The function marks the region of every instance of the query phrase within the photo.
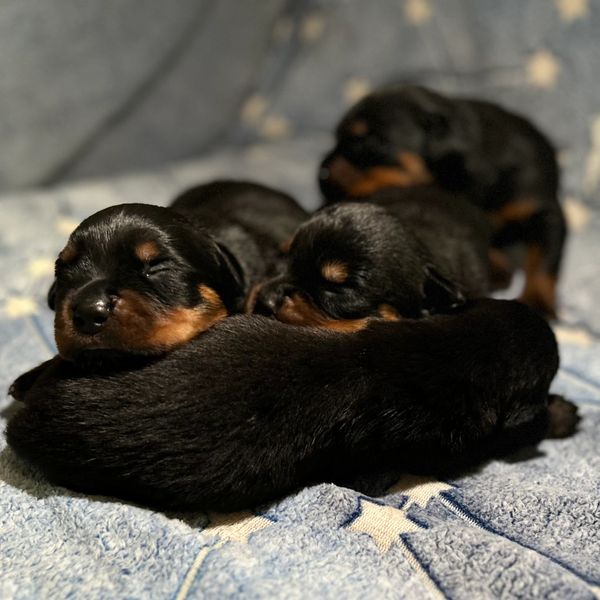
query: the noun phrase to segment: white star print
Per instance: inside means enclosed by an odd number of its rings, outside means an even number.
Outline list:
[[[49,258],[37,258],[39,259],[34,259],[28,264],[27,268],[29,275],[33,278],[39,278],[54,273],[54,263],[55,261]]]
[[[360,514],[348,527],[350,531],[369,534],[382,554],[387,553],[391,546],[398,541],[400,534],[420,531],[422,528],[407,517],[404,511],[385,505],[381,505],[363,498],[359,498]]]
[[[533,54],[529,59],[527,63],[527,75],[530,82],[537,87],[549,89],[555,87],[561,69],[558,61],[553,54],[546,50],[540,50]]]
[[[391,488],[388,490],[387,494],[401,493],[409,498],[403,508],[408,509],[413,503],[425,509],[430,500],[444,491],[452,490],[454,488],[450,485],[427,477],[412,475],[405,475]]]
[[[367,79],[359,77],[352,77],[346,82],[343,89],[343,97],[347,104],[353,104],[361,99],[371,91],[371,84]]]
[[[37,304],[33,298],[21,296],[15,296],[7,299],[4,309],[5,313],[11,318],[17,318],[31,315],[37,313]]]
[[[587,16],[589,8],[588,4],[588,0],[556,0],[556,5],[562,20],[569,23]]]
[[[411,24],[420,25],[430,20],[433,14],[433,10],[428,0],[405,0],[404,7],[404,11],[406,18]]]
[[[222,540],[233,541],[240,543],[247,543],[249,536],[254,533],[272,525],[272,521],[264,517],[254,515],[248,511],[243,511],[239,512],[226,514],[211,514],[211,523],[204,531],[207,533],[219,536]]]

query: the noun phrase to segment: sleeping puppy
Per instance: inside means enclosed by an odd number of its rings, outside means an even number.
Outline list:
[[[170,207],[207,230],[234,256],[244,275],[247,289],[253,283],[278,273],[283,265],[285,245],[298,227],[309,215],[292,197],[282,192],[260,184],[245,181],[217,180],[207,184],[196,186],[182,193],[171,203]]]
[[[351,331],[364,327],[372,317],[392,320],[445,311],[471,298],[484,296],[490,289],[488,254],[490,231],[485,219],[476,208],[439,190],[427,188],[381,192],[368,203],[343,203],[324,208],[299,228],[291,243],[286,272],[259,286],[253,311],[274,317],[289,324],[316,326]],[[425,198],[428,210],[423,210]]]
[[[515,244],[524,244],[528,250],[521,266],[525,269],[526,283],[521,299],[552,318],[556,313],[556,285],[566,233],[566,223],[558,200],[559,170],[554,149],[548,139],[526,119],[488,102],[446,97],[422,87],[391,86],[370,94],[353,107],[337,125],[335,146],[323,160],[319,175],[320,186],[327,203],[348,199],[364,199],[382,188],[415,186],[434,182],[448,190],[462,193],[475,205],[485,210],[495,230],[494,245],[500,251],[496,254],[497,268],[506,270],[509,276],[512,268],[504,249]]]
[[[199,337],[163,356],[143,359],[96,373],[57,357],[18,379],[10,392],[26,405],[8,423],[7,440],[16,453],[40,469],[51,482],[82,492],[115,496],[159,508],[229,511],[254,506],[315,482],[350,483],[357,475],[391,470],[431,473],[440,476],[537,442],[546,436],[564,436],[573,433],[577,420],[575,406],[547,393],[559,361],[554,334],[544,321],[520,302],[485,300],[469,302],[449,314],[394,323],[376,322],[352,336],[324,330],[289,326],[260,316],[235,316],[220,322]]]
[[[139,204],[125,204],[104,209],[86,219],[72,234],[56,262],[56,277],[48,298],[50,307],[55,309],[55,338],[60,355],[71,360],[90,356],[90,351],[107,350],[122,353],[153,354],[163,352],[186,342],[227,315],[241,311],[247,291],[257,281],[273,275],[282,259],[281,244],[288,239],[305,216],[304,211],[288,196],[258,185],[238,182],[217,182],[192,189],[175,200],[171,208]]]

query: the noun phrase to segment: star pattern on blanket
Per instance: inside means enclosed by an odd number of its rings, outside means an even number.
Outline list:
[[[30,261],[27,267],[28,274],[34,279],[42,278],[53,273],[54,271],[55,261],[50,258],[38,258]]]
[[[413,503],[425,509],[430,500],[438,495],[442,492],[452,490],[453,486],[428,477],[413,475],[405,475],[393,486],[388,490],[387,494],[402,494],[408,498],[402,509],[407,510]]]
[[[17,318],[27,316],[38,313],[38,308],[36,302],[33,298],[25,296],[14,296],[8,298],[4,306],[4,311],[9,318]]]
[[[351,77],[344,84],[342,93],[344,100],[347,104],[353,104],[361,99],[371,91],[372,86],[368,79],[361,77]]]
[[[210,514],[211,522],[204,532],[217,536],[224,541],[234,541],[240,543],[247,543],[250,535],[268,527],[273,525],[273,521],[259,515],[255,515],[247,510],[238,512],[225,514]]]
[[[433,14],[433,10],[428,0],[405,0],[404,9],[405,16],[408,22],[414,25],[420,25],[425,23],[430,20]]]
[[[64,235],[69,235],[76,229],[79,224],[76,220],[71,219],[67,218],[59,218],[55,223],[55,230]]]
[[[528,80],[533,85],[540,88],[550,89],[555,87],[561,70],[560,64],[555,56],[547,50],[539,50],[530,56],[526,66]]]
[[[559,13],[562,20],[568,23],[587,17],[589,10],[589,4],[588,0],[556,0],[556,5]]]
[[[382,554],[387,553],[393,544],[397,542],[401,534],[409,533],[423,529],[409,518],[404,511],[387,505],[378,503],[366,498],[359,498],[359,506],[355,516],[347,526],[348,530],[358,533],[366,533],[371,537],[379,550]]]

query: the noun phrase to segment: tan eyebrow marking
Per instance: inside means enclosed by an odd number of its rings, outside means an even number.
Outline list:
[[[349,131],[352,135],[357,136],[365,136],[368,132],[369,128],[367,122],[361,119],[352,122],[349,127]]]
[[[75,260],[77,256],[77,251],[73,243],[69,241],[67,244],[59,254],[58,257],[61,260],[67,263]]]
[[[156,258],[160,255],[160,250],[155,242],[151,241],[147,241],[141,243],[136,246],[135,251],[136,256],[142,261],[147,262],[152,260]]]
[[[346,263],[339,261],[327,261],[321,265],[321,274],[325,280],[335,283],[343,283],[347,280],[349,273],[348,266]]]

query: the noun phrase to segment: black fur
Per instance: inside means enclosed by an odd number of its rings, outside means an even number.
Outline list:
[[[125,204],[104,209],[84,220],[73,233],[56,263],[56,279],[49,292],[48,303],[57,313],[57,325],[61,320],[63,335],[56,334],[61,354],[68,343],[60,344],[68,337],[69,359],[89,349],[111,349],[128,352],[151,353],[164,350],[165,344],[151,344],[142,340],[143,329],[153,327],[149,320],[165,326],[168,312],[175,324],[182,324],[178,309],[202,309],[216,313],[220,304],[228,314],[242,311],[246,294],[253,284],[276,273],[283,256],[281,244],[288,240],[306,215],[290,196],[260,185],[246,182],[218,181],[196,187],[177,197],[170,208],[141,204]],[[138,247],[150,243],[151,252],[147,260],[139,256]],[[124,316],[117,320],[120,310]]]
[[[421,157],[432,180],[448,190],[462,193],[473,203],[487,212],[495,226],[494,245],[499,248],[521,243],[538,248],[541,254],[539,272],[554,279],[558,275],[566,233],[566,223],[558,200],[559,172],[554,148],[548,139],[528,120],[489,102],[459,98],[449,98],[422,87],[410,86],[390,86],[366,96],[345,115],[337,127],[335,146],[326,156],[321,166],[319,180],[327,204],[355,196],[347,184],[374,167],[399,167],[399,153],[404,152]],[[533,305],[549,314],[554,314],[554,289],[547,290],[537,284],[533,275],[525,298]],[[529,214],[508,216],[504,210],[511,202],[522,208],[529,201],[534,207]]]
[[[6,439],[17,454],[41,469],[52,482],[80,491],[117,496],[160,508],[234,510],[268,501],[309,483],[323,481],[347,481],[358,474],[388,467],[441,474],[478,463],[485,458],[538,442],[548,431],[549,419],[570,411],[548,411],[548,388],[558,366],[557,346],[551,328],[528,308],[516,302],[481,300],[462,306],[452,314],[395,323],[377,322],[351,336],[316,329],[293,327],[262,317],[233,317],[220,322],[197,339],[158,358],[135,359],[137,363],[94,374],[58,357],[16,381],[10,392],[26,404],[9,422]],[[564,434],[573,432],[576,419],[570,412]]]
[[[282,245],[289,241],[299,225],[309,216],[292,197],[282,192],[260,184],[243,181],[218,180],[213,182],[191,188],[180,195],[171,203],[171,207],[207,230],[232,254],[244,273],[246,284],[246,291],[253,284],[279,272],[283,260]]]
[[[491,231],[483,213],[463,200],[433,187],[422,186],[408,189],[394,189],[382,191],[371,197],[369,203],[343,203],[324,208],[300,227],[292,242],[285,272],[263,285],[257,299],[256,312],[277,314],[288,296],[299,293],[307,297],[314,306],[336,320],[377,316],[381,304],[391,307],[401,316],[415,317],[425,313],[444,311],[468,298],[481,297],[491,291],[488,252]],[[323,276],[322,267],[330,263],[342,265],[348,273],[344,281],[331,281]]]

